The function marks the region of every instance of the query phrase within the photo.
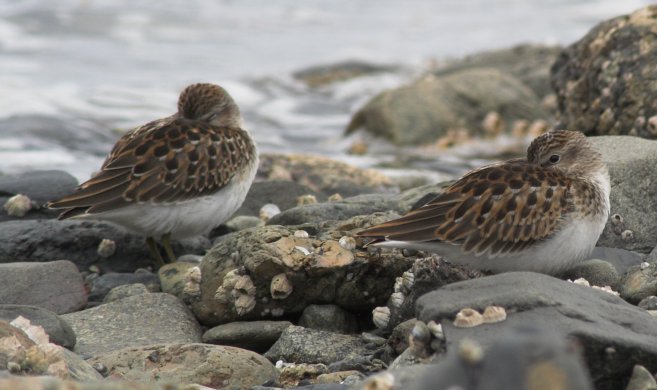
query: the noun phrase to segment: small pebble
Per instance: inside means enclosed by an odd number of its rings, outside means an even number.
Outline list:
[[[657,296],[648,296],[640,301],[637,306],[646,310],[657,310]]]
[[[29,197],[22,194],[18,194],[8,199],[4,205],[4,209],[9,216],[22,217],[29,212],[32,208],[32,203]]]
[[[417,321],[414,326],[411,332],[412,337],[414,342],[418,342],[424,345],[428,344],[431,338],[431,333],[429,329],[425,323],[421,321]]]
[[[309,236],[308,232],[307,232],[304,230],[296,230],[294,233],[294,237],[301,238],[308,238]]]
[[[432,320],[426,325],[432,334],[435,338],[440,340],[444,340],[444,335],[442,327],[442,325]]]
[[[281,212],[280,208],[277,205],[269,203],[271,204],[266,204],[262,206],[259,212],[259,218],[264,221],[267,221],[273,217]]]
[[[354,250],[356,247],[356,242],[354,238],[348,236],[344,236],[340,238],[339,243],[341,247],[347,250]]]

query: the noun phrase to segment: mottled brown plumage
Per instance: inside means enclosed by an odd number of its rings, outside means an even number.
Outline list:
[[[516,159],[484,167],[470,172],[426,204],[398,219],[361,231],[358,236],[375,238],[374,243],[395,242],[400,246],[448,252],[455,257],[464,257],[466,263],[481,264],[481,268],[497,268],[495,258],[516,256],[521,260],[538,247],[574,223],[591,219],[593,228],[587,225],[578,230],[600,230],[595,236],[596,241],[609,212],[608,189],[608,175],[600,156],[581,133],[568,131],[553,131],[535,139],[529,147],[526,159]],[[530,269],[542,269],[539,265],[533,263]]]
[[[241,203],[246,190],[253,178],[257,164],[257,153],[255,145],[247,131],[242,128],[239,109],[227,92],[219,86],[211,84],[193,84],[182,91],[178,104],[178,112],[166,118],[153,121],[126,133],[116,144],[104,162],[99,173],[79,186],[72,194],[48,204],[50,208],[64,209],[59,218],[93,218],[109,220],[121,224],[134,231],[149,236],[165,235],[184,236],[207,230],[223,222],[224,216],[217,216],[217,220],[197,221],[201,225],[197,230],[193,220],[185,221],[185,216],[166,216],[172,207],[183,205],[187,208],[192,207],[188,201],[217,196],[217,201],[221,201],[222,191],[229,192],[225,196],[231,200],[229,208],[234,208],[236,203]],[[135,210],[135,214],[132,219],[122,210],[131,206],[144,206]],[[159,214],[157,224],[149,213]],[[141,224],[139,213],[146,213]]]

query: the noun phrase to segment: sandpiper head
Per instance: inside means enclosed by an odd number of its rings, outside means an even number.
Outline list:
[[[553,130],[542,135],[533,140],[527,151],[527,159],[530,163],[549,168],[559,169],[569,176],[578,176],[585,175],[598,170],[605,169],[601,154],[595,150],[592,145],[583,133],[577,131],[559,130]]]
[[[216,126],[241,127],[241,116],[239,108],[225,89],[217,85],[208,83],[198,83],[187,86],[181,93],[178,102],[178,116],[189,119],[204,121]]]

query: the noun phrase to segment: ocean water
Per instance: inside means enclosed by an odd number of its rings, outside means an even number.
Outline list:
[[[106,0],[6,0],[0,3],[0,172],[13,173],[34,169],[65,169],[83,181],[97,169],[121,131],[174,112],[178,92],[189,83],[203,81],[220,83],[234,96],[262,152],[316,152],[363,166],[377,165],[389,158],[386,154],[355,157],[345,154],[350,141],[340,136],[352,113],[378,92],[413,80],[433,61],[523,43],[569,44],[577,40],[600,21],[635,10],[651,3],[644,0],[503,0],[494,2],[481,0],[372,0],[350,1],[320,0],[242,0]],[[347,60],[396,65],[395,70],[312,89],[291,77],[294,72],[309,66],[334,63]],[[455,166],[475,165],[480,161],[457,157],[451,159]]]

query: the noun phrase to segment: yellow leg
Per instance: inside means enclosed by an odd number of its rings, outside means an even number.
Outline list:
[[[177,258],[174,253],[171,247],[170,241],[171,235],[172,234],[168,233],[162,236],[162,245],[164,248],[168,258],[168,263],[172,263],[176,262]]]
[[[165,264],[164,263],[164,262],[158,247],[153,237],[147,237],[146,240],[147,245],[149,249],[150,254],[153,260],[155,260],[156,266],[158,269]]]

